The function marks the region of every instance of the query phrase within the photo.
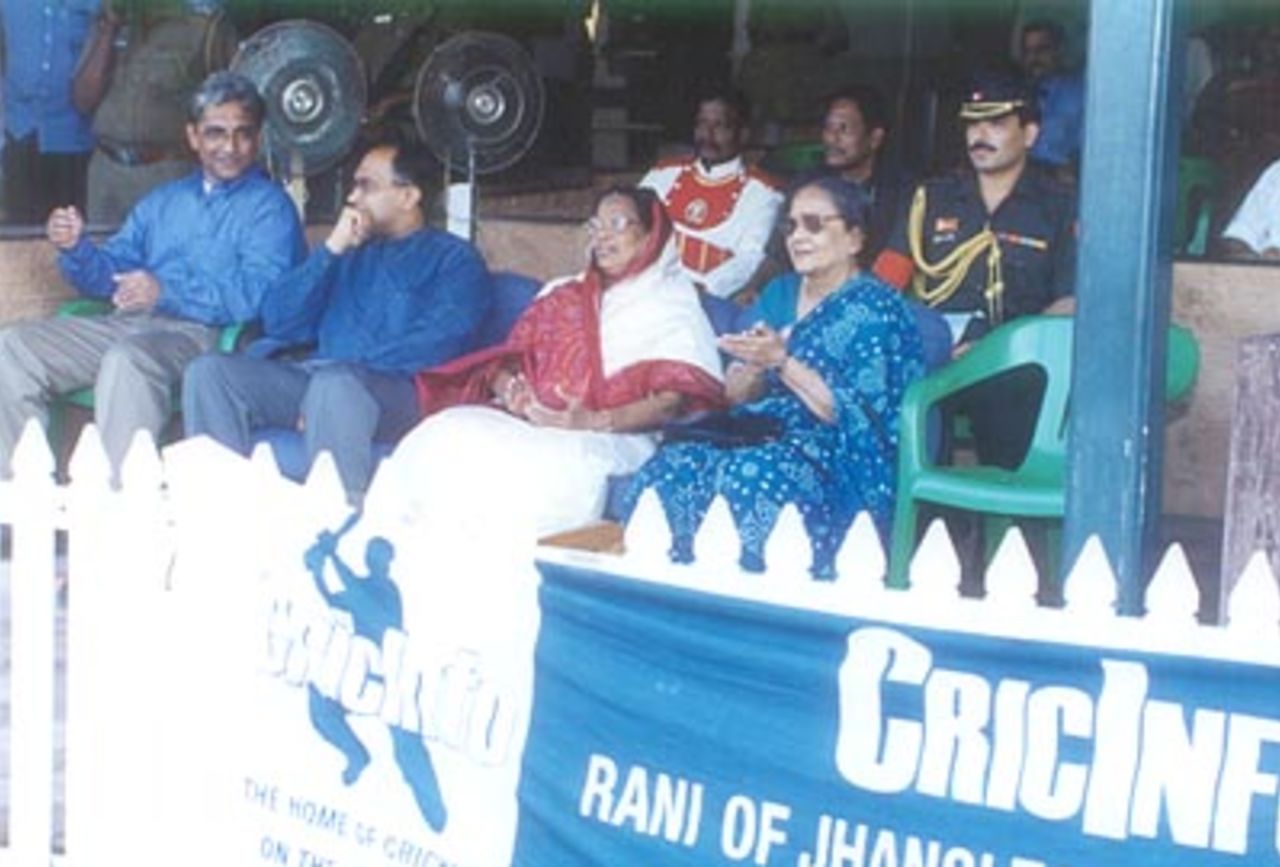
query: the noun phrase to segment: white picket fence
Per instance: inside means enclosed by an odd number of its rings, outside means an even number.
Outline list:
[[[9,529],[9,737],[7,838],[0,852],[0,866],[170,864],[165,854],[217,830],[218,804],[200,802],[201,792],[174,791],[187,763],[200,761],[179,737],[185,721],[210,711],[195,695],[217,681],[220,659],[198,645],[216,627],[230,646],[255,640],[240,616],[247,586],[279,562],[294,562],[319,529],[337,527],[349,513],[332,461],[322,457],[305,486],[281,478],[265,449],[246,462],[206,440],[181,443],[160,456],[142,435],[124,465],[120,490],[110,489],[107,460],[91,426],[71,459],[69,485],[52,481],[53,461],[40,430],[32,424],[17,447],[12,481],[0,482],[0,525]],[[742,573],[737,567],[738,541],[726,504],[717,502],[698,537],[699,562],[676,566],[667,561],[668,531],[657,499],[647,493],[628,529],[623,557],[544,548],[545,557],[648,581],[769,603],[966,632],[1250,661],[1280,668],[1280,591],[1262,553],[1255,556],[1232,590],[1225,627],[1197,624],[1198,588],[1179,546],[1170,547],[1147,593],[1144,618],[1117,618],[1115,578],[1097,540],[1091,541],[1068,576],[1061,610],[1036,606],[1036,571],[1020,533],[1010,530],[988,571],[984,600],[959,597],[959,563],[941,524],[930,527],[913,562],[909,591],[884,588],[885,556],[868,518],[860,517],[837,559],[838,580],[816,583],[807,577],[808,544],[795,509],[785,511],[765,553],[770,569],[763,575]],[[57,625],[66,617],[65,797],[65,856],[55,841]],[[58,555],[54,534],[66,532],[65,556]],[[193,848],[185,863],[204,863]],[[381,472],[397,472],[393,456]]]

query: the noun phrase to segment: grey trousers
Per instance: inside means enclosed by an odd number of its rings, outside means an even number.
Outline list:
[[[265,428],[295,429],[300,423],[309,466],[321,450],[332,453],[345,489],[357,499],[366,490],[374,470],[373,443],[396,443],[421,417],[412,377],[375,372],[356,364],[318,360],[291,362],[215,353],[196,359],[187,369],[183,386],[183,417],[186,436],[208,435],[246,456],[251,451],[253,430]]]
[[[188,361],[215,345],[218,330],[201,324],[150,313],[115,314],[95,317],[62,317],[18,323],[0,328],[0,472],[8,475],[13,448],[27,419],[34,417],[47,424],[49,399],[58,394],[89,385],[95,389],[95,420],[116,474],[136,431],[144,428],[157,437],[172,413],[174,392]]]

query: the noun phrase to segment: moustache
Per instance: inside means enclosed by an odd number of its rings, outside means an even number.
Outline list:
[[[993,145],[984,141],[977,141],[970,145],[968,149],[970,153],[974,153],[978,151],[983,150],[994,152],[997,150]]]

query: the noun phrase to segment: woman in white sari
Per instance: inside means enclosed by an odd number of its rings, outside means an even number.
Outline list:
[[[590,265],[583,274],[549,283],[515,326],[507,343],[421,374],[417,383],[426,419],[406,437],[375,479],[366,504],[372,510],[393,501],[400,517],[435,535],[525,541],[590,522],[602,513],[607,476],[633,472],[653,453],[661,424],[683,413],[717,406],[723,401],[721,368],[715,340],[693,286],[679,271],[669,219],[650,190],[619,188],[601,195],[590,223]]]
[[[362,516],[339,543],[343,560],[356,563],[372,542],[395,561],[388,570],[403,604],[403,652],[384,654],[383,665],[428,673],[416,700],[449,819],[445,829],[427,840],[440,853],[470,852],[478,840],[486,854],[446,859],[481,864],[510,864],[523,745],[532,708],[534,649],[540,625],[539,575],[533,564],[537,538],[595,519],[602,509],[608,474],[633,472],[654,452],[657,428],[680,413],[718,406],[724,401],[719,356],[695,289],[678,269],[669,221],[652,192],[629,189],[608,192],[599,202],[591,219],[591,261],[583,274],[548,285],[520,319],[505,344],[422,374],[419,383],[425,418],[380,467],[368,492]],[[379,747],[389,754],[384,727],[368,736],[376,768]],[[389,796],[410,809],[413,802],[395,788]]]

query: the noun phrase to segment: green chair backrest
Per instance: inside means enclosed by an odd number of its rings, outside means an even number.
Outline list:
[[[768,171],[784,175],[790,175],[821,166],[823,161],[823,146],[821,142],[795,142],[777,146],[768,153],[762,163],[763,167]]]
[[[1184,327],[1176,324],[1171,324],[1168,333],[1166,353],[1166,401],[1170,402],[1177,401],[1189,393],[1197,378],[1200,359],[1199,347],[1191,331]]]
[[[1001,371],[1035,363],[1044,370],[1046,378],[1045,391],[1032,440],[1021,469],[1049,473],[1065,466],[1069,422],[1074,318],[1062,316],[1027,316],[1007,323],[989,333],[962,357],[938,373],[951,372],[967,383],[981,381]],[[1171,324],[1168,331],[1165,388],[1165,401],[1176,401],[1189,393],[1197,378],[1199,363],[1199,348],[1193,334],[1183,326]],[[940,393],[953,393],[956,384],[939,382]]]
[[[1041,410],[1023,468],[1046,467],[1054,462],[1065,461],[1070,408],[1071,378],[1071,349],[1075,320],[1069,316],[1024,316],[994,330],[969,352],[983,351],[979,358],[991,366],[991,371],[1012,368],[1031,361],[1043,368],[1047,378]],[[1189,329],[1170,323],[1165,352],[1165,401],[1171,403],[1185,397],[1196,382],[1199,371],[1199,345]]]
[[[1203,157],[1182,157],[1179,162],[1177,208],[1175,216],[1174,241],[1175,252],[1202,257],[1206,251],[1212,210],[1220,183],[1221,171],[1216,162]]]

